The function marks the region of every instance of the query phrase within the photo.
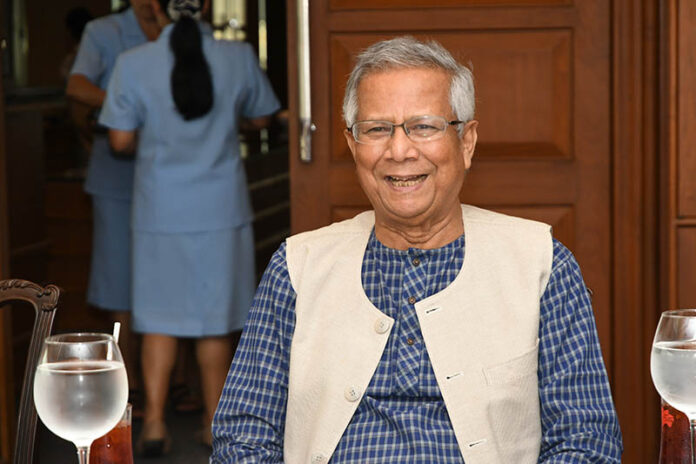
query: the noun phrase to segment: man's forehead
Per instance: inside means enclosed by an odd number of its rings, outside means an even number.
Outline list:
[[[438,68],[415,68],[392,68],[373,72],[365,76],[358,86],[357,104],[361,119],[367,118],[372,119],[380,115],[389,116],[395,111],[401,116],[413,116],[429,114],[435,114],[442,115],[450,109],[448,80],[449,74]]]

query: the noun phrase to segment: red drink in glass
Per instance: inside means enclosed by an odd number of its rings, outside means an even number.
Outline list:
[[[133,458],[131,418],[132,408],[131,404],[128,404],[121,420],[114,428],[105,435],[97,439],[92,443],[90,453],[90,464],[134,464]]]

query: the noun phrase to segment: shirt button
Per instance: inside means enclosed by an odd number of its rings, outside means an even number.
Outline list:
[[[415,340],[411,338],[408,338],[406,341],[408,345],[413,345],[415,342]]]
[[[350,386],[345,389],[344,394],[345,398],[349,401],[354,402],[361,398],[360,397],[360,392],[357,388],[353,386]]]
[[[322,464],[328,462],[326,458],[323,454],[316,454],[312,456],[311,461],[312,464]]]
[[[408,303],[411,304],[415,304],[416,302],[416,298],[412,296],[408,298]]]
[[[419,258],[415,258],[412,260],[412,264],[415,266],[418,266],[421,262]]]
[[[380,319],[375,322],[374,326],[374,330],[379,334],[383,334],[389,331],[391,324],[389,320],[385,318],[384,319]]]

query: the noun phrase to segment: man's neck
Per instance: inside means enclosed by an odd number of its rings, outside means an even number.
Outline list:
[[[375,235],[381,243],[390,248],[404,250],[409,248],[434,249],[442,247],[452,242],[464,233],[464,228],[460,208],[457,213],[438,220],[411,224],[407,226],[403,224],[391,224],[376,217],[375,228]]]

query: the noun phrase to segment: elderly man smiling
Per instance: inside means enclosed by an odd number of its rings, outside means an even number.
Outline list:
[[[439,44],[402,37],[373,44],[359,56],[348,82],[344,103],[347,142],[355,159],[358,178],[374,209],[349,220],[289,238],[273,256],[258,290],[213,423],[214,445],[211,463],[496,463],[620,463],[621,436],[601,355],[590,301],[578,265],[570,252],[551,236],[550,226],[459,204],[459,193],[473,157],[477,136],[472,75]]]

